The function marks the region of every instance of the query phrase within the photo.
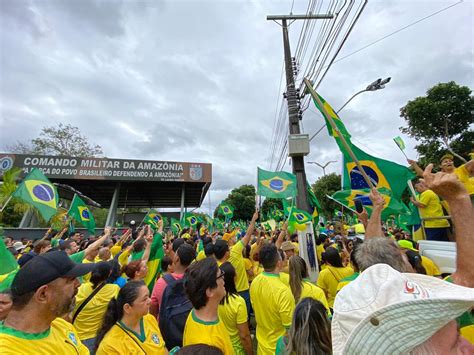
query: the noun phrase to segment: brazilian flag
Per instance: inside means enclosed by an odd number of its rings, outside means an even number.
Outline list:
[[[390,161],[375,157],[365,152],[356,146],[351,141],[351,137],[344,125],[342,121],[327,102],[322,97],[318,95],[325,109],[333,119],[339,131],[345,138],[349,146],[360,163],[363,169],[368,176],[372,183],[377,189],[384,188],[391,190],[394,197],[400,200],[403,193],[407,187],[407,181],[414,178],[415,174],[408,168]],[[342,143],[341,139],[331,126],[327,119],[325,118],[329,134],[334,137],[343,155],[344,160],[343,175],[343,190],[357,190],[369,188],[362,174],[357,166]],[[323,112],[314,99],[315,105],[322,114]]]
[[[199,221],[199,218],[195,215],[192,213],[186,213],[183,215],[183,219],[182,222],[183,222],[185,226],[195,227]]]
[[[219,207],[219,212],[227,219],[231,219],[233,216],[234,209],[231,205],[225,204],[221,204]]]
[[[145,217],[143,221],[145,224],[149,225],[155,230],[159,228],[159,224],[163,219],[160,213],[150,211]]]
[[[182,228],[181,224],[180,224],[179,220],[175,219],[176,218],[171,218],[171,224],[170,222],[172,232],[176,234],[179,234],[181,232]]]
[[[161,233],[156,233],[153,238],[150,250],[149,258],[147,263],[147,267],[148,271],[144,279],[145,284],[148,286],[150,293],[151,293],[154,287],[158,274],[161,270],[161,261],[165,254],[164,253],[163,242]]]
[[[288,221],[288,226],[290,230],[294,230],[295,229],[302,231],[306,229],[306,223],[312,221],[312,216],[307,212],[303,210],[300,210],[294,207],[293,207],[290,213]]]
[[[294,202],[291,202],[286,199],[282,199],[283,211],[284,214],[286,218],[287,217],[290,215],[292,209],[293,203]]]
[[[49,221],[57,212],[59,198],[58,193],[56,188],[39,169],[33,168],[31,172],[27,175],[12,195],[12,197],[20,199],[37,209],[45,221]]]
[[[356,199],[360,201],[370,215],[373,207],[372,203],[369,197],[370,189],[359,189],[357,190],[347,190],[339,191],[333,194],[332,198],[338,201],[342,204],[354,210],[355,208],[355,201]],[[381,194],[385,201],[385,206],[382,212],[382,219],[385,220],[391,216],[391,215],[408,214],[409,212],[408,208],[400,201],[395,198],[394,197],[389,189],[385,188],[378,188],[379,193]]]
[[[91,212],[87,206],[81,198],[76,194],[75,194],[67,214],[73,218],[78,222],[88,229],[91,234],[95,234],[95,226],[96,226],[94,218]]]
[[[257,194],[263,196],[271,198],[280,198],[295,197],[297,193],[297,183],[295,175],[287,172],[274,172],[268,171],[258,168],[258,181]]]

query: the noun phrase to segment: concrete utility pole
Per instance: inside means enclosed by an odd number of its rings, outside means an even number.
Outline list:
[[[287,100],[288,111],[289,115],[289,130],[290,134],[300,134],[299,120],[302,115],[300,111],[300,98],[295,87],[294,76],[296,73],[296,61],[291,55],[288,31],[288,20],[323,19],[330,19],[334,16],[330,14],[324,15],[285,15],[267,16],[267,20],[271,20],[275,21],[280,20],[283,31],[284,57],[285,62],[287,89],[284,95]],[[297,188],[298,192],[296,202],[297,208],[307,211],[310,211],[307,195],[306,177],[304,163],[304,156],[292,156],[292,169],[297,178]]]

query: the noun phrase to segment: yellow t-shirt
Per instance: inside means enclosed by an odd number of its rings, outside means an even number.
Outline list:
[[[322,253],[326,250],[324,249],[324,245],[322,242],[319,246],[318,244],[316,251],[317,251],[317,257],[319,262],[321,262],[322,258]]]
[[[251,260],[247,258],[244,258],[244,263],[246,272],[247,272],[247,277],[249,282],[250,282],[254,279],[255,275],[251,276],[248,273],[249,271],[253,272],[253,264]]]
[[[422,261],[422,265],[425,269],[427,273],[427,275],[432,276],[440,276],[442,275],[441,272],[436,264],[429,258],[425,256],[421,256]]]
[[[280,280],[286,285],[284,286],[290,287],[289,275],[288,272],[280,272],[279,275]]]
[[[245,352],[240,339],[239,331],[237,325],[243,324],[247,322],[247,310],[245,300],[241,296],[237,295],[229,295],[227,302],[219,305],[218,310],[219,319],[223,322],[229,334],[231,341],[235,354],[245,354]]]
[[[41,333],[25,333],[5,326],[0,321],[0,354],[5,355],[32,354],[43,354],[47,355],[54,354],[67,354],[76,355],[89,354],[89,350],[82,343],[73,325],[61,318],[56,318],[51,324],[49,329]]]
[[[254,279],[250,287],[250,295],[253,308],[255,313],[255,317],[257,324],[256,335],[258,343],[258,354],[274,354],[276,349],[276,345],[279,338],[286,333],[286,330],[290,327],[295,306],[294,298],[290,290],[280,279],[278,274],[263,272]]]
[[[334,267],[328,264],[325,269],[320,272],[317,282],[317,285],[323,289],[327,297],[329,307],[333,308],[334,301],[336,294],[338,284],[342,279],[352,275],[354,272],[352,268],[348,266],[344,267]]]
[[[236,273],[236,288],[238,292],[244,291],[249,289],[249,283],[245,266],[244,258],[242,253],[244,249],[244,245],[242,241],[238,241],[230,250],[230,255],[229,262],[234,266]]]
[[[426,207],[419,209],[421,218],[432,217],[440,217],[444,215],[440,201],[438,195],[431,190],[426,190],[419,195],[419,202],[426,206]],[[438,219],[436,220],[428,220],[424,221],[424,226],[427,228],[438,228],[449,227],[449,222],[445,219]]]
[[[81,339],[84,340],[96,337],[97,332],[100,328],[110,300],[116,297],[120,289],[119,285],[111,284],[107,284],[100,289],[81,311],[75,320],[74,325]],[[88,282],[81,285],[76,296],[76,306],[73,315],[78,308],[89,295],[93,292],[92,283]]]
[[[121,354],[167,354],[164,341],[161,334],[156,318],[150,314],[146,314],[140,321],[140,335],[128,328],[122,323],[119,321],[107,332],[100,344],[96,354],[98,355]]]
[[[454,174],[458,177],[459,181],[463,183],[467,191],[470,195],[474,194],[474,179],[470,177],[469,171],[467,169],[464,164],[454,170]]]
[[[327,310],[329,311],[329,306],[324,291],[319,287],[313,284],[308,280],[304,280],[300,298],[301,301],[304,298],[311,298],[318,301],[322,303]]]
[[[205,259],[206,257],[204,250],[200,250],[202,251],[199,251],[198,255],[197,253],[196,261],[199,261]]]
[[[111,250],[111,256],[114,257],[122,250],[122,245],[118,244],[115,244],[115,245],[111,247],[110,252]]]
[[[212,322],[201,321],[195,314],[195,310],[193,309],[188,316],[185,327],[183,337],[183,346],[197,344],[205,344],[219,348],[226,355],[230,355],[234,353],[230,337],[228,332],[223,322],[218,319]]]
[[[344,278],[341,280],[340,281],[338,284],[336,292],[337,293],[344,287],[354,280],[359,276],[359,272],[354,272],[351,276]]]
[[[84,282],[89,282],[89,281],[91,277],[91,272],[87,273],[86,275],[82,276],[83,283]],[[94,263],[94,261],[89,261],[88,259],[84,258],[81,262],[85,264]]]

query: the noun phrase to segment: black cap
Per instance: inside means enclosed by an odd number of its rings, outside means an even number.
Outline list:
[[[94,270],[95,264],[91,263],[85,264],[80,264],[76,263],[63,251],[54,251],[36,256],[22,267],[17,273],[11,285],[11,290],[13,295],[19,296],[38,289],[40,287],[53,281],[58,278],[65,277],[78,277],[86,274]]]

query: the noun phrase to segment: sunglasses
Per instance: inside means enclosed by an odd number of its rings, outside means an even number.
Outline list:
[[[223,280],[225,273],[225,272],[221,270],[221,271],[220,275],[216,278],[216,281],[220,279],[221,277]]]

